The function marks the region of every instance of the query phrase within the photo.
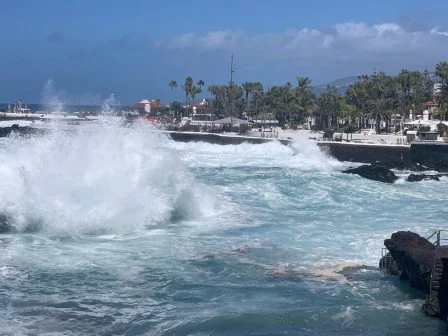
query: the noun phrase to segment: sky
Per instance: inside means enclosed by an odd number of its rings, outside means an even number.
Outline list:
[[[234,54],[234,82],[260,81],[267,87],[289,81],[294,84],[297,76],[309,76],[314,84],[324,84],[342,77],[371,73],[377,69],[394,75],[403,68],[433,71],[437,62],[448,59],[448,0],[309,0],[228,0],[224,1],[200,0],[187,1],[173,0],[83,0],[71,1],[49,0],[1,0],[0,5],[0,102],[11,102],[21,98],[30,103],[46,103],[50,96],[57,95],[65,104],[99,104],[113,93],[120,104],[127,105],[146,98],[159,98],[166,103],[183,99],[181,84],[188,75],[196,81],[201,79],[207,84],[226,84],[229,80],[230,56]],[[175,79],[180,87],[171,91],[168,82]]]

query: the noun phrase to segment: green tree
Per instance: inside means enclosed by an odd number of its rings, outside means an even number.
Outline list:
[[[295,90],[296,94],[296,98],[297,108],[295,116],[293,122],[296,123],[303,123],[305,117],[309,116],[312,108],[315,102],[315,97],[312,91],[311,86],[311,79],[307,77],[297,77],[297,86]]]
[[[421,78],[421,89],[424,102],[428,102],[433,100],[433,96],[434,82],[432,79],[428,70],[426,70],[422,73]]]
[[[182,105],[181,103],[177,101],[174,101],[170,103],[170,108],[172,109],[174,118],[177,120],[178,119],[180,115],[179,115],[182,109]]]
[[[437,101],[439,105],[439,107],[442,117],[442,119],[446,119],[447,114],[448,102],[448,61],[444,61],[437,64],[436,69],[436,74],[440,79],[439,87],[435,95]]]
[[[199,87],[200,91],[199,93],[203,91],[203,87],[205,86],[205,82],[202,80],[198,80],[196,85]]]
[[[178,85],[177,86],[177,82],[176,80],[172,80],[169,82],[169,85],[171,88],[172,91],[175,87],[176,89]]]
[[[188,76],[185,80],[184,84],[182,87],[185,93],[186,105],[187,111],[187,115],[190,116],[190,113],[191,107],[189,103],[189,99],[191,95],[191,91],[193,86],[193,80],[191,76]]]
[[[336,86],[327,86],[326,91],[322,93],[319,97],[317,102],[316,121],[318,128],[323,129],[329,129],[327,128],[337,129],[339,126],[339,117],[341,116],[342,106],[342,97],[338,92]]]
[[[252,82],[246,82],[242,84],[242,88],[243,88],[245,94],[246,110],[247,112],[249,109],[249,95],[252,93],[253,89],[254,86]]]
[[[196,95],[202,92],[201,88],[198,87],[193,85],[190,90],[191,101],[191,105],[193,105],[195,103],[195,99]]]

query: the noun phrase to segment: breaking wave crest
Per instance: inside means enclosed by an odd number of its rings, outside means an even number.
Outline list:
[[[163,145],[171,140],[157,133],[149,125],[140,125],[132,130],[113,126],[96,128],[93,130],[70,134],[55,132],[41,138],[25,138],[15,137],[7,140],[7,145],[0,149],[0,213],[16,231],[23,232],[31,227],[54,232],[78,232],[83,233],[126,232],[148,227],[166,224],[175,219],[207,215],[213,211],[214,201],[212,194],[204,186],[197,182],[184,166],[176,153]]]

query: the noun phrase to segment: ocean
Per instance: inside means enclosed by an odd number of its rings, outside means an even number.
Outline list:
[[[246,144],[223,146],[204,143],[177,143],[156,132],[147,124],[126,130],[109,125],[95,131],[70,135],[57,133],[39,138],[0,138],[0,212],[10,218],[17,232],[0,235],[0,335],[341,335],[436,335],[445,333],[445,323],[425,316],[420,310],[425,296],[397,278],[383,274],[377,267],[384,241],[396,230],[411,230],[424,236],[446,226],[448,179],[410,183],[404,181],[405,172],[397,172],[402,178],[394,184],[384,184],[341,172],[351,164],[338,162],[324,153],[309,139],[297,137],[292,147],[273,142],[259,145]]]

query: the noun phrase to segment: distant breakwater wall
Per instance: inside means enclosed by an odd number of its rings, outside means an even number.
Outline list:
[[[274,141],[278,141],[284,145],[288,145],[292,143],[290,140],[283,139],[263,138],[253,137],[224,135],[211,133],[199,132],[182,132],[168,131],[164,133],[169,135],[174,141],[183,142],[205,142],[213,144],[226,145],[238,145],[244,143],[257,144],[261,144],[270,142]]]
[[[40,115],[36,115],[10,116],[6,116],[5,113],[0,113],[0,121],[32,121],[39,120],[41,119]]]

